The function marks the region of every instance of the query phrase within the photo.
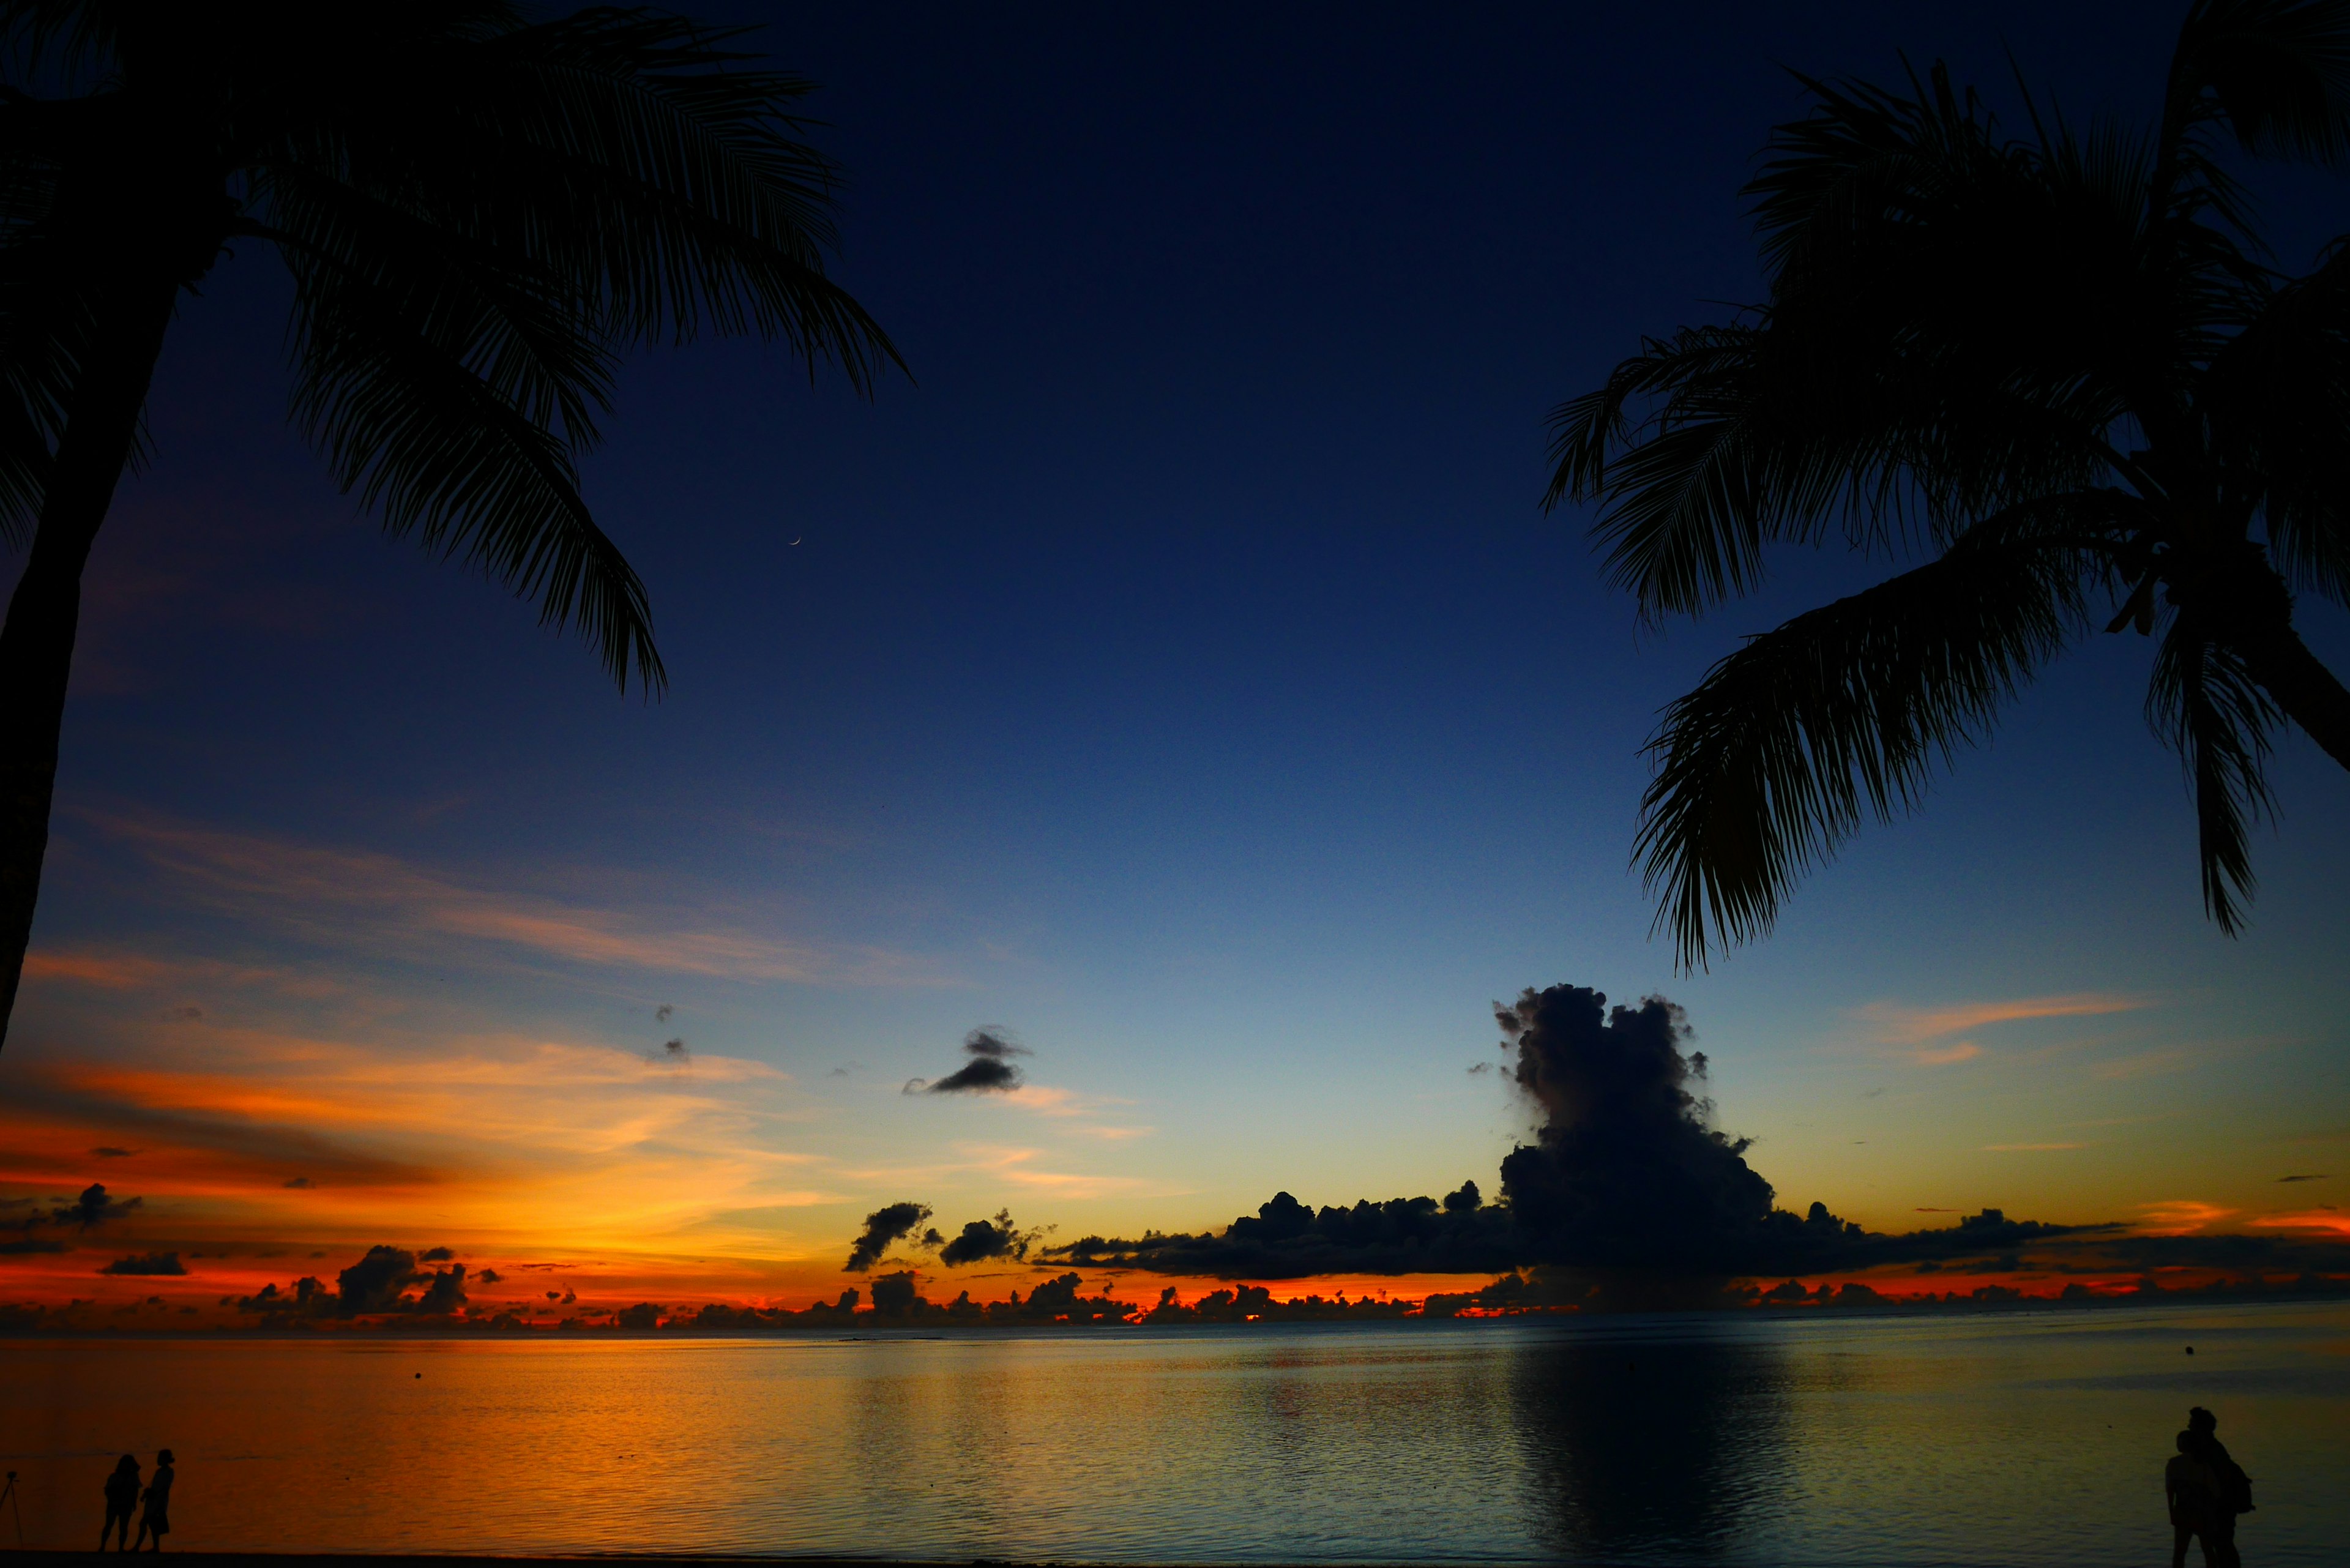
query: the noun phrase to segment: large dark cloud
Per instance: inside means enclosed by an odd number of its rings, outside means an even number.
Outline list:
[[[184,1276],[187,1272],[177,1251],[137,1254],[116,1259],[99,1271],[101,1274],[138,1276]]]
[[[1514,1082],[1542,1117],[1534,1137],[1503,1160],[1500,1203],[1483,1205],[1472,1182],[1441,1200],[1424,1197],[1312,1209],[1284,1191],[1218,1233],[1084,1239],[1044,1254],[1094,1265],[1232,1279],[1289,1279],[1343,1272],[1478,1272],[1539,1265],[1603,1279],[1706,1284],[1735,1277],[1814,1273],[1890,1264],[2008,1260],[2023,1248],[2118,1241],[2122,1226],[2052,1226],[1987,1210],[1953,1226],[1901,1235],[1869,1232],[1814,1203],[1804,1216],[1777,1208],[1773,1186],[1745,1160],[1750,1143],[1713,1127],[1702,1054],[1683,1051],[1690,1033],[1680,1010],[1660,997],[1611,1009],[1597,991],[1558,985],[1495,1010],[1515,1063]]]
[[[122,1199],[110,1199],[103,1183],[92,1183],[72,1204],[57,1206],[51,1213],[51,1223],[74,1225],[82,1230],[89,1230],[108,1221],[124,1218],[141,1207],[143,1200],[137,1197]]]
[[[425,1277],[418,1271],[416,1254],[403,1249],[380,1244],[372,1247],[358,1262],[340,1271],[338,1277],[338,1307],[341,1316],[376,1314],[397,1310],[403,1291]]]
[[[866,1272],[886,1253],[889,1248],[927,1220],[933,1212],[928,1206],[910,1201],[902,1201],[883,1207],[867,1216],[863,1229],[854,1241],[843,1272]]]
[[[1020,1231],[1006,1210],[999,1210],[993,1220],[969,1221],[958,1235],[945,1242],[940,1253],[941,1263],[951,1267],[994,1260],[1026,1261],[1035,1233]]]
[[[1020,1086],[1024,1075],[1010,1058],[1033,1054],[1005,1040],[999,1033],[985,1028],[970,1031],[962,1045],[972,1059],[952,1074],[935,1081],[910,1080],[904,1092],[941,1094],[1007,1091]]]
[[[316,1278],[298,1279],[288,1292],[270,1283],[250,1297],[223,1298],[241,1312],[271,1317],[347,1318],[396,1314],[449,1314],[466,1305],[465,1266],[458,1263],[439,1272],[419,1267],[420,1262],[449,1254],[446,1248],[429,1249],[422,1256],[407,1249],[380,1244],[338,1273],[336,1287],[331,1293]],[[424,1288],[414,1296],[407,1293],[419,1284]]]

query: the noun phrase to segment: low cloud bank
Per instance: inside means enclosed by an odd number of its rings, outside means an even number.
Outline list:
[[[2121,1225],[2069,1226],[2009,1219],[1991,1209],[1946,1228],[1894,1235],[1868,1231],[1814,1203],[1802,1216],[1777,1207],[1773,1186],[1745,1160],[1750,1140],[1717,1129],[1702,1089],[1708,1066],[1703,1054],[1684,1051],[1691,1036],[1683,1011],[1660,996],[1610,1009],[1598,991],[1559,984],[1495,1008],[1517,1087],[1542,1117],[1532,1142],[1517,1146],[1502,1162],[1500,1202],[1483,1205],[1472,1182],[1440,1201],[1428,1196],[1312,1209],[1284,1191],[1218,1232],[1085,1239],[1042,1253],[1079,1264],[1228,1279],[1291,1279],[1320,1274],[1494,1272],[1534,1266],[1620,1279],[1696,1283],[1748,1276],[1855,1271],[1879,1265],[2002,1258],[2058,1240],[2119,1236]]]
[[[421,1255],[400,1248],[380,1244],[370,1248],[360,1260],[338,1272],[336,1288],[329,1292],[317,1277],[299,1278],[285,1290],[271,1282],[251,1296],[221,1299],[239,1312],[277,1321],[322,1318],[346,1319],[383,1316],[447,1316],[466,1306],[466,1267],[459,1262],[440,1270],[420,1269],[419,1262],[451,1257],[448,1248],[430,1248]]]

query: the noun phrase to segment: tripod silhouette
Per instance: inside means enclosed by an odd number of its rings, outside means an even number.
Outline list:
[[[24,1547],[24,1537],[21,1515],[21,1505],[16,1496],[17,1472],[12,1469],[5,1472],[5,1486],[0,1486],[0,1500],[8,1502],[14,1516],[20,1549]]]

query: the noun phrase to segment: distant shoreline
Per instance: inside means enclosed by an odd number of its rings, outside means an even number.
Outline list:
[[[2115,1311],[2305,1306],[2350,1303],[2350,1283],[2328,1281],[2328,1290],[2273,1289],[2265,1293],[2191,1291],[2069,1298],[2033,1295],[1981,1300],[1788,1304],[1649,1310],[1545,1310],[1435,1315],[1399,1314],[1358,1318],[1295,1316],[1175,1323],[1031,1320],[999,1324],[885,1320],[831,1325],[764,1324],[732,1327],[583,1325],[575,1329],[494,1327],[487,1323],[402,1321],[205,1327],[0,1326],[0,1345],[37,1340],[321,1343],[340,1340],[579,1344],[613,1342],[703,1343],[757,1341],[827,1345],[1079,1335],[1097,1339],[1141,1330],[1201,1337],[1272,1330],[1474,1332],[1485,1324],[1602,1324],[1615,1323],[1935,1319],[2089,1314]]]

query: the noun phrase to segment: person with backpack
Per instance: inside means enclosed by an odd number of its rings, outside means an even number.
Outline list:
[[[2237,1516],[2255,1511],[2251,1490],[2251,1480],[2216,1436],[2217,1416],[2200,1406],[2190,1408],[2187,1437],[2192,1443],[2192,1457],[2209,1469],[2217,1485],[2219,1501],[2211,1532],[2202,1536],[2206,1556],[2212,1568],[2240,1568],[2241,1560],[2234,1542]]]

